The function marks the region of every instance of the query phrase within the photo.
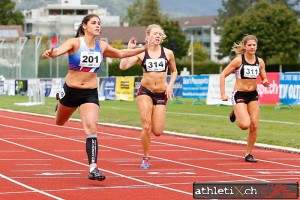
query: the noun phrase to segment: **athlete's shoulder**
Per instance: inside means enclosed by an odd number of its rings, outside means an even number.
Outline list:
[[[174,54],[172,50],[165,47],[163,47],[163,51],[164,51],[167,57],[168,57],[172,56],[173,58]]]
[[[242,63],[242,55],[238,55],[233,59],[232,60],[230,63],[232,67],[233,65],[235,68],[239,68]]]

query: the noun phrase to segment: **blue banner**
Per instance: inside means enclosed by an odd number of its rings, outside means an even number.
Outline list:
[[[40,79],[40,83],[43,84],[44,84],[45,88],[45,97],[49,97],[50,93],[51,93],[52,85],[52,79]]]
[[[295,73],[297,72],[293,73],[282,73],[280,74],[279,97],[281,103],[288,104],[300,104],[300,73]]]
[[[0,81],[0,95],[1,95],[5,94],[4,83],[4,81]]]
[[[105,99],[111,100],[115,100],[116,96],[116,78],[114,77],[108,77],[110,78],[106,78],[104,82],[104,91]]]
[[[182,97],[182,77],[178,76],[175,81],[173,87],[174,96],[177,97]],[[167,82],[169,83],[171,77],[169,75],[167,78]]]
[[[183,76],[182,79],[182,97],[185,98],[196,98],[203,99],[207,98],[207,95],[209,83],[209,75],[199,75],[197,76]]]

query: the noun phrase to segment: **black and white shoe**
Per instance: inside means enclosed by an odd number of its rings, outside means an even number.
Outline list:
[[[100,173],[98,168],[96,168],[91,172],[89,173],[88,177],[90,180],[94,180],[101,181],[105,180],[105,175],[101,173]]]
[[[248,162],[257,162],[257,160],[252,156],[254,155],[248,154],[245,156],[245,161]]]

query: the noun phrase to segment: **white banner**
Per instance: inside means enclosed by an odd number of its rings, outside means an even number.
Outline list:
[[[50,97],[56,97],[56,93],[61,91],[62,88],[64,83],[64,79],[62,78],[55,78],[53,79],[52,80],[52,85],[51,90],[49,96]]]
[[[225,82],[225,91],[228,96],[229,100],[227,101],[222,101],[220,95],[220,75],[218,74],[216,75],[214,74],[209,76],[209,84],[207,97],[206,102],[207,105],[232,105],[231,101],[232,91],[234,90],[235,80],[235,76],[234,74],[230,74],[230,75],[226,77]]]
[[[15,94],[15,86],[16,88],[15,84],[15,80],[13,79],[11,80],[6,80],[7,84],[7,94],[10,96],[14,96]]]

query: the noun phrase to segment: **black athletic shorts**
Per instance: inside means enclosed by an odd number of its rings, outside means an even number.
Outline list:
[[[147,96],[151,97],[152,101],[153,101],[153,105],[166,105],[168,99],[166,94],[164,93],[156,93],[149,90],[141,85],[139,88],[138,93],[137,91],[137,96],[144,95],[149,95]]]
[[[258,101],[259,97],[258,99],[258,93],[255,89],[255,91],[247,92],[238,91],[234,91],[232,97],[232,104],[234,105],[238,103],[243,103],[247,104],[252,101]]]
[[[59,94],[59,102],[63,105],[69,107],[78,107],[82,104],[87,103],[94,103],[98,105],[99,106],[98,92],[97,88],[93,89],[82,89],[72,88],[70,87],[65,83],[63,87],[61,92]]]

